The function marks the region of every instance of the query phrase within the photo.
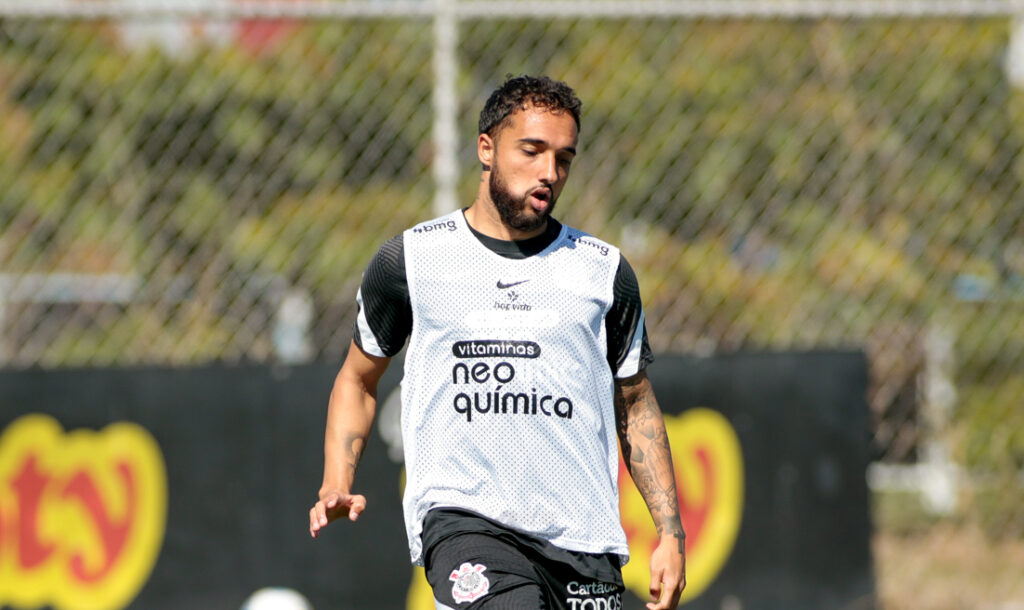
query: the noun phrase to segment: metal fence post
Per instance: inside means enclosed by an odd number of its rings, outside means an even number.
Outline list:
[[[458,64],[456,54],[458,39],[455,0],[436,0],[436,13],[434,21],[434,53],[433,58],[434,88],[433,92],[434,118],[433,134],[434,146],[433,171],[436,188],[433,210],[435,215],[440,216],[455,209],[457,205],[456,186],[458,178],[457,163],[457,119],[458,103],[456,84]]]
[[[958,470],[952,459],[948,436],[957,394],[955,383],[955,354],[956,334],[949,320],[940,315],[933,317],[926,330],[924,341],[924,367],[921,375],[922,395],[922,411],[919,423],[922,438],[920,464],[922,498],[926,507],[935,514],[950,515],[956,510],[958,498]]]

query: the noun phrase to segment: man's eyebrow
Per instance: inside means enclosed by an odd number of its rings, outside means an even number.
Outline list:
[[[523,144],[531,144],[536,145],[547,146],[550,144],[546,141],[541,139],[533,138],[521,138],[516,141]],[[577,152],[575,147],[566,147],[559,150],[569,152],[575,156]]]

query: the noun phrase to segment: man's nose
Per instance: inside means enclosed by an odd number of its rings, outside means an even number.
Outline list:
[[[545,184],[552,184],[558,180],[558,173],[557,160],[554,155],[545,155],[544,162],[542,167],[540,180]]]

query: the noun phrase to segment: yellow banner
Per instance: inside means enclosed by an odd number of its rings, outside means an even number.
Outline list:
[[[694,408],[678,416],[665,414],[664,418],[673,456],[679,505],[686,536],[687,586],[681,599],[685,601],[696,597],[712,583],[731,554],[740,526],[743,507],[744,471],[740,443],[729,421],[718,412],[707,408]],[[620,510],[630,549],[631,561],[622,569],[625,585],[644,600],[649,599],[649,559],[658,541],[655,528],[645,503],[620,460]]]
[[[166,467],[157,443],[146,430],[132,423],[116,422],[99,431],[81,430],[65,432],[57,421],[48,415],[30,414],[13,421],[0,436],[0,605],[28,608],[50,605],[60,610],[114,609],[126,606],[138,593],[150,575],[164,537],[167,507]]]

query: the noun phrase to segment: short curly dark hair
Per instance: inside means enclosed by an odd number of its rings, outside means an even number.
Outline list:
[[[557,112],[567,111],[571,114],[579,131],[582,104],[571,87],[563,82],[554,80],[546,76],[535,77],[526,75],[516,76],[508,75],[505,82],[491,94],[480,113],[478,128],[478,134],[487,134],[493,137],[499,129],[508,126],[512,113],[532,105]]]

